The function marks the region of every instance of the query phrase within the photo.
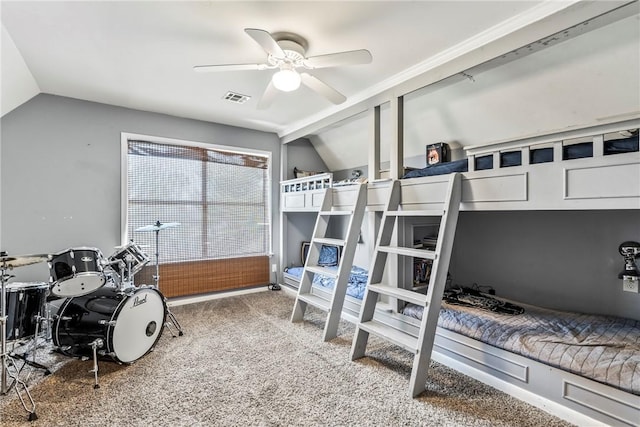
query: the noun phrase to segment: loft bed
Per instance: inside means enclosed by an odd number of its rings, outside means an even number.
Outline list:
[[[333,186],[333,175],[330,173],[320,173],[315,175],[306,176],[284,181],[281,181],[281,210],[285,212],[310,211],[318,211],[320,207],[325,190]]]
[[[466,160],[441,164],[445,174],[455,171],[446,169],[464,164],[468,170],[462,172],[462,194],[461,211],[640,209],[640,152],[638,148],[638,132],[640,115],[630,119],[525,138],[466,148]],[[485,342],[472,334],[468,335],[455,328],[438,326],[433,355],[434,359],[579,425],[590,425],[595,421],[610,425],[640,426],[640,401],[637,382],[640,369],[640,345],[637,320],[628,320],[636,340],[623,345],[634,352],[629,358],[635,365],[633,372],[635,384],[630,387],[604,383],[599,379],[589,378],[577,373],[570,367],[557,366],[547,360],[537,360],[510,347],[505,348]],[[401,210],[429,211],[443,202],[449,178],[441,175],[413,177],[417,172],[411,172],[401,181]],[[389,306],[376,312],[376,317],[387,324],[417,335],[419,328],[418,320],[400,313]],[[369,181],[367,210],[382,212],[387,201],[391,180]],[[346,298],[352,305],[345,303],[343,318],[352,322],[359,316],[359,300]],[[283,194],[283,199],[293,195],[299,198],[307,189]],[[313,204],[302,208],[313,212]],[[531,308],[530,313],[541,310],[546,313],[554,312]],[[625,371],[632,376],[628,364]],[[322,287],[317,285],[318,292],[322,294]]]
[[[487,210],[555,210],[640,209],[640,155],[638,139],[640,116],[630,119],[598,125],[568,129],[558,132],[474,146],[465,148],[466,158],[434,165],[408,172],[401,180],[403,210],[427,210],[442,202],[448,181],[442,176],[454,172],[462,173],[462,211]],[[318,212],[325,188],[345,189],[332,181],[332,174],[326,173],[281,182],[281,212]],[[391,180],[369,180],[367,211],[382,211],[386,202]]]
[[[401,180],[402,196],[402,207],[406,210],[427,210],[443,201],[447,182],[443,175],[454,172],[462,173],[462,211],[489,210],[555,210],[640,209],[640,153],[638,143],[638,129],[640,125],[640,116],[631,119],[599,125],[564,130],[559,132],[465,148],[467,158],[439,164],[408,172]],[[383,211],[388,185],[383,180],[369,184],[368,200],[368,210]]]

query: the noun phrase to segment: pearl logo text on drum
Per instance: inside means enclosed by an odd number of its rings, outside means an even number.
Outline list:
[[[133,302],[133,308],[143,304],[147,302],[147,298],[148,294],[145,294],[144,298],[139,298],[139,296],[136,296]]]

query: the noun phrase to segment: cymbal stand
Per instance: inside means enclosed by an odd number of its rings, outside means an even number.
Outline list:
[[[0,285],[1,289],[0,302],[0,357],[2,365],[0,376],[0,390],[1,394],[6,394],[11,386],[15,385],[15,389],[24,409],[29,413],[28,420],[32,421],[38,418],[35,411],[35,403],[25,382],[19,378],[20,371],[16,365],[14,359],[8,354],[7,347],[7,312],[6,289],[6,282],[11,276],[6,274],[9,267],[5,261],[0,266]],[[28,408],[25,400],[21,392],[25,394],[32,408]],[[8,375],[13,381],[10,385],[8,381]],[[7,254],[3,252],[3,256]]]
[[[176,337],[174,330],[178,333],[179,336],[183,336],[184,334],[181,326],[174,314],[170,310],[167,305],[167,321],[165,322],[165,326],[171,332],[173,337]],[[155,264],[156,273],[153,277],[155,284],[155,288],[159,290],[159,282],[160,278],[159,269],[159,235],[161,223],[158,221],[156,222],[155,237],[155,246],[156,250],[155,255],[156,266]],[[166,297],[165,302],[166,304]]]

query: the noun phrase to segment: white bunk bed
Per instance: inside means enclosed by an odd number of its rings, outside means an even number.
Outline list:
[[[637,130],[640,126],[640,116],[636,115],[628,119],[514,140],[466,148],[467,172],[462,172],[462,211],[552,210],[602,210],[621,209],[640,210],[640,156]],[[595,422],[607,425],[640,426],[640,395],[638,391],[623,390],[546,364],[439,326],[432,358],[579,425],[591,425]],[[428,210],[443,202],[448,181],[446,175],[400,179],[402,210]],[[314,210],[312,188],[282,192],[282,210]],[[378,319],[407,332],[417,334],[420,325],[417,320],[390,308],[376,313]],[[383,211],[391,180],[369,182],[367,210]],[[343,310],[343,318],[352,322],[357,318],[359,301],[348,297]],[[637,340],[629,345],[634,348],[637,361],[635,372],[640,372],[640,334],[635,334]],[[491,159],[495,167],[485,170],[476,170],[478,158]],[[545,149],[545,156],[552,153],[552,160],[537,163],[532,160],[539,149]],[[574,157],[571,153],[572,142],[588,150]],[[511,166],[506,156],[515,152],[519,164]],[[620,151],[615,146],[614,139],[629,141]]]
[[[325,190],[332,187],[337,195],[335,203],[335,208],[340,208],[342,199],[345,206],[349,205],[355,188],[350,183],[359,183],[359,180],[347,180],[334,182],[332,173],[322,173],[311,176],[281,181],[281,211],[283,215],[302,213],[314,213],[319,212]],[[351,322],[355,322],[358,316],[362,296],[366,282],[367,269],[354,265],[352,268],[344,304],[342,317]],[[300,258],[295,257],[290,265],[282,269],[282,281],[288,287],[297,290],[299,286],[306,254],[303,248],[310,238],[310,236],[297,243],[294,250],[295,254],[300,253]],[[331,301],[332,289],[335,279],[319,275],[315,275],[312,286],[312,292],[320,296],[327,301]],[[336,253],[336,258],[332,263],[330,259],[320,260],[319,264],[324,264],[328,270],[336,270],[338,262]],[[325,255],[321,251],[321,258]]]

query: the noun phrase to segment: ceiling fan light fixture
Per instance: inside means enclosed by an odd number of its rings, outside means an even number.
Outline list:
[[[294,91],[299,88],[301,83],[301,77],[299,73],[293,69],[283,68],[274,74],[272,78],[272,82],[275,88],[281,91],[288,92]]]

